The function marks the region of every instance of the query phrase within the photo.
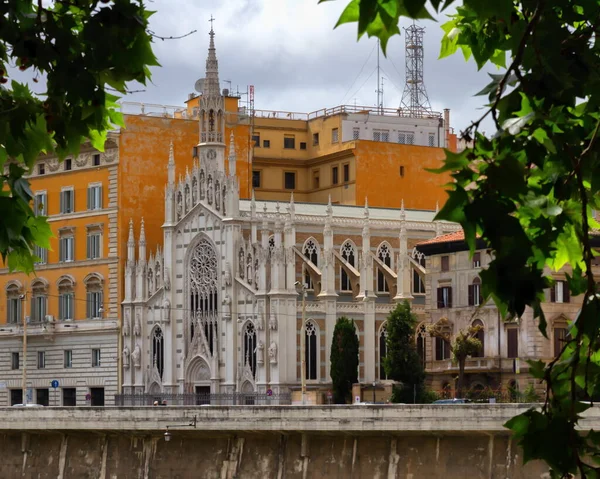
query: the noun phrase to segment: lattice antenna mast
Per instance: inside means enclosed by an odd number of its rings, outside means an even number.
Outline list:
[[[405,47],[406,57],[405,61],[406,79],[406,83],[401,102],[401,108],[408,111],[411,117],[420,117],[432,111],[424,83],[423,63],[424,59],[424,53],[423,40],[425,28],[414,24],[405,29]]]

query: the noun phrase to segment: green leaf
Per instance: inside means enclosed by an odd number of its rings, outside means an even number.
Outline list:
[[[340,16],[334,28],[336,28],[346,23],[358,22],[359,18],[360,10],[360,0],[352,0],[346,7]]]

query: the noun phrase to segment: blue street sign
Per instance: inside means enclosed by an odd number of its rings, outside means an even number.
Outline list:
[[[52,380],[51,382],[51,386],[56,389],[57,388],[59,387],[59,381],[57,380]]]

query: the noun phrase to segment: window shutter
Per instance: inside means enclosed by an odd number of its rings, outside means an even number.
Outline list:
[[[442,346],[442,341],[441,339],[436,337],[435,339],[436,359],[436,360],[440,360],[443,359],[442,354],[442,349],[441,344]]]
[[[448,303],[447,307],[450,308],[454,307],[453,306],[452,297],[452,287],[448,287]]]
[[[88,185],[87,194],[87,209],[90,210],[93,208],[93,188],[89,186]]]
[[[565,303],[569,303],[570,301],[570,292],[568,284],[565,280],[563,283],[563,302]]]
[[[91,318],[91,308],[92,296],[91,298],[92,293],[88,292],[86,296],[87,297],[86,306],[86,316],[88,319]]]
[[[507,340],[508,358],[518,358],[518,329],[514,328],[507,329]]]
[[[87,239],[87,259],[91,259],[92,257],[92,253],[91,242],[92,236],[88,234]]]
[[[98,193],[97,204],[96,208],[100,209],[104,206],[102,206],[103,202],[103,196],[102,192],[103,190],[102,185],[101,185],[97,187]]]
[[[438,309],[442,308],[444,307],[443,300],[443,288],[437,288],[437,299]]]
[[[70,212],[74,212],[75,211],[74,206],[74,200],[75,192],[76,191],[72,190],[70,192]]]
[[[475,304],[474,299],[474,285],[468,285],[468,304],[469,306],[473,306]]]
[[[555,301],[556,303],[556,289],[554,284],[550,289],[550,301],[554,303]]]
[[[63,213],[65,212],[64,205],[64,198],[65,192],[63,191],[61,191],[60,196],[60,212]]]

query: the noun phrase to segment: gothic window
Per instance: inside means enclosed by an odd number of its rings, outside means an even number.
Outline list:
[[[59,278],[58,284],[59,300],[59,320],[70,320],[74,319],[74,280],[69,276],[65,276]]]
[[[206,239],[201,239],[191,252],[188,269],[188,284],[190,311],[190,323],[191,339],[193,340],[195,334],[203,333],[211,353],[214,354],[216,348],[219,306],[218,297],[218,280],[217,276],[218,266],[217,256],[213,245]]]
[[[316,242],[313,238],[309,238],[304,244],[303,251],[304,256],[316,266],[318,266],[318,252],[319,248]],[[311,290],[315,288],[311,278],[306,265],[304,265],[303,268],[305,272],[304,277],[304,284],[307,285],[307,289]]]
[[[209,130],[210,132],[214,132],[215,130],[215,113],[213,109],[212,108],[209,112]]]
[[[421,362],[423,369],[425,369],[426,363],[426,329],[425,325],[420,325],[417,329],[416,342],[417,352]]]
[[[98,319],[102,317],[103,301],[103,282],[100,276],[96,274],[91,274],[83,281],[86,287],[87,319]]]
[[[45,280],[37,279],[32,284],[32,299],[31,322],[41,322],[44,320],[47,313],[47,302],[48,286]]]
[[[350,265],[354,267],[355,265],[355,255],[356,257],[355,249],[353,245],[350,241],[346,241],[342,246],[341,251],[341,255],[344,260]],[[350,278],[344,268],[341,268],[340,281],[341,285],[340,290],[343,291],[352,291],[352,286]]]
[[[7,323],[12,324],[16,324],[22,322],[21,311],[21,298],[22,290],[21,285],[15,282],[10,282],[6,289],[7,301]]]
[[[484,326],[483,322],[479,319],[477,319],[473,321],[472,326],[475,327],[479,326],[481,328],[480,329],[475,336],[481,343],[481,349],[471,357],[484,357],[485,345],[485,333]]]
[[[387,379],[387,376],[384,365],[384,360],[387,355],[387,325],[385,324],[380,328],[379,341],[379,379],[383,380]]]
[[[412,286],[412,290],[413,294],[425,294],[425,285],[424,280],[419,274],[416,268],[413,268]],[[426,257],[421,253],[413,249],[413,259],[420,265],[424,268],[426,267]]]
[[[318,330],[315,325],[314,322],[309,320],[305,325],[305,348],[306,380],[318,380],[318,364],[319,366],[318,357]]]
[[[256,372],[256,357],[257,341],[256,332],[254,326],[250,321],[245,325],[243,340],[244,341],[243,345],[244,357],[245,365],[249,366],[252,372],[252,375],[255,376]]]
[[[379,260],[391,269],[392,265],[391,258],[392,258],[392,254],[390,246],[386,243],[382,243],[378,249],[377,256]],[[389,286],[387,282],[384,274],[379,266],[377,269],[377,292],[389,292]]]
[[[157,326],[153,331],[152,340],[152,350],[153,358],[152,356],[153,363],[156,367],[158,371],[159,375],[162,381],[163,376],[164,366],[164,346],[163,333],[161,328]]]
[[[275,242],[274,235],[271,235],[269,238],[269,252],[271,255],[275,247]]]

